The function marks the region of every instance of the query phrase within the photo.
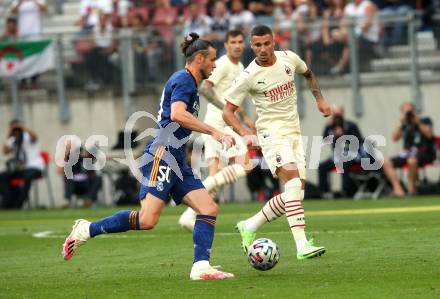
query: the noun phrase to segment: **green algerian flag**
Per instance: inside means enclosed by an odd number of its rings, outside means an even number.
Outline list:
[[[28,78],[54,68],[54,53],[52,40],[42,40],[40,41],[27,41],[5,42],[0,42],[0,77],[6,77],[19,79]]]

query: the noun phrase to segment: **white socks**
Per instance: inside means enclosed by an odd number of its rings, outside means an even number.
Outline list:
[[[260,226],[267,222],[270,222],[276,219],[285,214],[285,203],[284,201],[285,193],[276,196],[270,199],[263,207],[259,212],[245,221],[246,230],[247,229],[253,232],[256,232]],[[304,198],[304,190],[301,190],[301,200],[305,199]]]
[[[285,194],[285,210],[286,216],[294,238],[297,246],[297,250],[301,250],[307,241],[304,229],[305,227],[305,222],[304,209],[301,202],[301,181],[299,178],[295,178],[285,183],[285,192],[282,194]]]
[[[191,208],[189,206],[182,214],[179,219],[178,222],[182,227],[190,232],[192,232],[194,228],[197,213]]]
[[[256,232],[260,226],[267,222],[270,222],[278,218],[284,214],[286,214],[287,219],[297,246],[297,250],[301,250],[307,241],[304,230],[305,226],[304,211],[301,201],[304,197],[304,190],[301,190],[301,181],[299,178],[295,178],[285,183],[285,192],[270,199],[257,214],[245,220],[245,226],[248,231]]]
[[[260,210],[258,213],[244,221],[245,228],[250,231],[252,232],[256,232],[260,226],[269,221],[266,217],[264,213],[262,211],[264,210]]]
[[[209,261],[205,260],[200,260],[202,261],[198,261],[194,263],[193,264],[191,273],[192,272],[201,271],[207,269],[211,267]]]
[[[230,184],[236,182],[240,178],[245,176],[246,172],[242,165],[238,164],[234,164],[224,168],[213,176],[207,177],[203,182],[203,184],[209,193],[215,192],[218,188],[226,184]],[[184,228],[192,232],[194,227],[197,213],[193,209],[188,207],[185,211],[180,217],[178,223]]]
[[[224,168],[213,176],[207,177],[203,182],[204,185],[208,192],[214,191],[218,188],[226,184],[230,184],[236,182],[240,178],[245,176],[246,172],[242,165],[238,164],[234,164]]]

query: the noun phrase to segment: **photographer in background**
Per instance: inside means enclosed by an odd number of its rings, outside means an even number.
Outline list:
[[[28,200],[28,196],[32,181],[37,178],[41,177],[44,167],[44,162],[41,156],[41,152],[37,142],[38,138],[36,134],[30,129],[26,127],[18,120],[13,120],[10,124],[7,140],[3,147],[3,154],[12,156],[7,162],[7,171],[0,174],[0,188],[3,199],[3,207],[8,208],[21,208],[24,202]],[[12,179],[23,179],[24,183],[17,196],[12,196],[10,182]]]
[[[394,195],[399,196],[403,196],[404,192],[397,178],[395,168],[400,168],[406,165],[408,166],[408,193],[414,196],[417,192],[416,184],[418,177],[418,168],[434,161],[436,156],[435,139],[433,133],[433,125],[432,120],[428,117],[421,118],[417,113],[413,104],[409,102],[404,102],[400,108],[401,114],[400,121],[393,133],[393,141],[396,142],[403,139],[403,150],[400,155],[384,161],[383,169],[385,174],[391,183],[393,188]]]
[[[79,157],[77,162],[71,166],[73,177],[69,178],[66,177],[63,167],[58,167],[58,173],[63,175],[64,183],[65,199],[71,203],[72,197],[74,195],[82,198],[82,207],[89,207],[97,203],[98,194],[102,187],[102,178],[95,169],[89,169],[85,168],[84,158],[92,158],[93,163],[95,162],[95,158],[92,153],[97,148],[86,149],[80,146],[79,147]],[[64,162],[70,161],[70,157],[72,142],[69,140],[66,144]]]
[[[343,164],[342,185],[342,196],[352,197],[356,191],[356,187],[349,176],[350,170],[353,164],[361,162],[359,153],[348,153],[349,147],[348,143],[345,144],[343,149],[335,151],[335,147],[337,143],[338,138],[344,135],[354,135],[359,141],[359,148],[362,148],[363,138],[358,127],[355,123],[344,118],[345,109],[341,106],[335,106],[333,109],[333,114],[330,123],[324,128],[323,138],[333,135],[334,136],[332,144],[332,156],[319,164],[318,172],[319,174],[319,186],[322,196],[326,198],[330,198],[334,196],[330,192],[329,179],[328,174],[334,169],[336,164],[341,160],[335,152],[345,153],[343,155],[353,155],[358,158],[346,162]]]

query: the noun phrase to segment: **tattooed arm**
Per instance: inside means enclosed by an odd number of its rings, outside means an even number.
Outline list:
[[[213,83],[207,80],[204,80],[201,85],[199,89],[200,94],[204,96],[208,102],[209,102],[218,108],[222,110],[223,110],[224,104],[223,102],[213,89]]]
[[[222,110],[223,110],[225,105],[224,103],[217,94],[213,88],[213,83],[208,80],[204,80],[199,90],[200,94],[204,96],[206,100],[218,108]],[[239,115],[244,123],[253,131],[257,131],[256,130],[254,122],[240,106],[236,110]]]
[[[318,109],[323,115],[325,117],[327,117],[331,115],[331,109],[324,99],[321,93],[321,91],[317,80],[315,76],[309,68],[305,73],[301,74],[307,79],[309,88],[313,95],[316,101]]]

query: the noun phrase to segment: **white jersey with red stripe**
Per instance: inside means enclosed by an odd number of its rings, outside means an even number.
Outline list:
[[[226,91],[230,88],[234,80],[236,80],[244,68],[243,64],[240,62],[236,64],[231,61],[226,55],[222,55],[216,62],[216,67],[213,71],[211,75],[207,80],[213,84],[213,88],[215,92],[220,98],[223,102],[225,95]],[[204,120],[204,122],[214,127],[219,130],[223,130],[225,126],[222,116],[222,110],[218,108],[214,105],[209,102],[207,106],[207,111]]]
[[[225,100],[237,106],[240,106],[245,97],[249,95],[256,106],[257,116],[256,126],[259,136],[263,136],[271,133],[279,136],[283,136],[295,134],[300,134],[300,124],[297,109],[297,101],[296,90],[293,77],[294,73],[303,73],[307,71],[307,66],[303,60],[296,54],[291,51],[275,51],[276,61],[272,66],[264,67],[258,65],[255,60],[251,62],[247,68],[243,71],[228,91]]]

